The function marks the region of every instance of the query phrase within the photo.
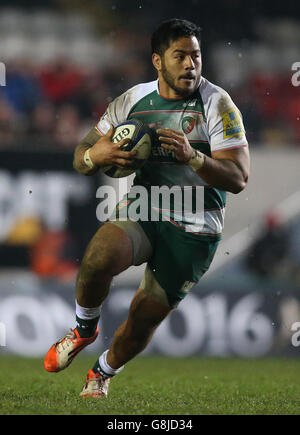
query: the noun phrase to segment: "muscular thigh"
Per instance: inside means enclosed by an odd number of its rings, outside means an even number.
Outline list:
[[[84,261],[92,266],[102,269],[113,275],[117,275],[132,265],[133,261],[133,250],[132,243],[125,231],[110,223],[105,223],[96,233],[91,240],[85,252]]]

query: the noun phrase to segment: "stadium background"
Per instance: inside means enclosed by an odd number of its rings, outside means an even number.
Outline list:
[[[86,244],[101,223],[96,220],[97,188],[112,181],[104,176],[82,177],[72,170],[72,156],[74,147],[96,122],[112,99],[134,84],[155,79],[150,57],[149,36],[158,23],[170,17],[182,17],[196,22],[203,28],[203,75],[229,92],[243,114],[252,156],[252,174],[246,190],[237,196],[229,195],[224,238],[212,267],[197,287],[172,315],[160,326],[152,343],[145,352],[176,356],[198,355],[256,357],[271,355],[299,356],[296,322],[300,322],[300,222],[299,154],[300,150],[300,86],[296,79],[292,82],[294,62],[300,62],[300,7],[296,1],[191,1],[183,7],[182,2],[134,1],[0,1],[0,60],[6,69],[5,84],[2,76],[0,91],[0,323],[1,353],[41,357],[53,342],[74,324],[74,279]],[[111,293],[103,308],[101,337],[86,352],[99,352],[109,345],[115,328],[125,318],[131,298],[141,279],[143,267],[131,269],[114,280]]]

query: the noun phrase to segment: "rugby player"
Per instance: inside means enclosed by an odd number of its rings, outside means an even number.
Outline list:
[[[195,187],[201,186],[204,193],[204,210],[202,219],[198,220],[192,212],[178,218],[174,209],[157,208],[161,219],[153,221],[118,220],[118,215],[101,226],[88,245],[79,270],[76,285],[76,327],[52,346],[45,357],[44,365],[47,371],[57,372],[66,368],[83,348],[94,341],[98,334],[98,323],[102,304],[109,292],[112,279],[131,266],[147,263],[143,279],[131,303],[127,320],[116,331],[110,348],[103,353],[88,372],[81,396],[101,398],[107,396],[110,379],[121,371],[126,363],[142,351],[150,341],[157,327],[181,301],[209,268],[220,240],[223,226],[227,191],[237,194],[245,188],[249,173],[249,152],[241,114],[226,91],[210,82],[201,75],[202,65],[200,42],[200,27],[190,22],[179,19],[171,19],[161,24],[152,36],[152,61],[158,76],[157,80],[136,85],[111,102],[99,122],[75,149],[74,168],[81,174],[92,175],[106,165],[129,166],[134,162],[135,151],[124,152],[119,148],[127,142],[126,138],[116,145],[111,139],[116,125],[130,118],[137,118],[152,127],[157,132],[157,139],[152,148],[152,153],[146,164],[136,172],[134,184],[144,186],[148,189],[152,186],[176,186],[183,190],[190,189],[193,196]],[[134,202],[129,192],[115,210],[129,208]]]

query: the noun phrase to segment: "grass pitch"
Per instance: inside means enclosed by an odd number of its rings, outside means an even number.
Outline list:
[[[83,401],[79,396],[87,371],[93,364],[96,357],[84,356],[77,357],[69,368],[57,374],[48,373],[44,370],[42,359],[23,358],[15,356],[5,356],[1,354],[0,359],[0,414],[36,414],[121,415],[174,415],[233,414],[300,414],[300,385],[299,381],[300,361],[281,359],[246,360],[240,359],[173,358],[161,357],[139,357],[127,364],[123,372],[112,380],[108,399],[100,400],[90,398]]]

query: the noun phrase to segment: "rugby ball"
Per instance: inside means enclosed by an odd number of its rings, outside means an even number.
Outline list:
[[[101,169],[107,175],[114,178],[122,178],[130,175],[145,164],[150,155],[151,151],[153,132],[153,130],[141,121],[136,119],[132,119],[124,122],[115,127],[114,133],[112,137],[112,142],[117,143],[125,138],[129,138],[130,142],[121,147],[121,151],[131,151],[136,150],[137,152],[133,165],[122,168],[115,166],[107,166]]]

